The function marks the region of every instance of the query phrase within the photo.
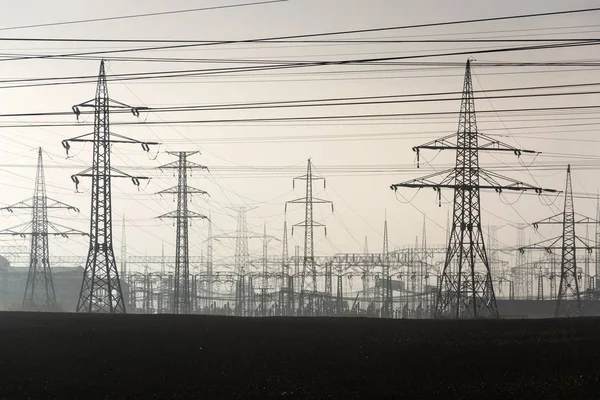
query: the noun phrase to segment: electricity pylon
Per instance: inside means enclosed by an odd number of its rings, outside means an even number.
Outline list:
[[[285,205],[286,213],[288,204],[294,204],[298,203],[305,204],[305,218],[302,222],[292,225],[292,235],[293,237],[294,227],[303,227],[305,231],[304,247],[303,268],[301,278],[299,307],[302,314],[306,311],[312,312],[314,299],[317,289],[317,273],[314,255],[314,227],[324,227],[326,236],[326,228],[324,224],[314,221],[313,216],[313,205],[322,203],[331,204],[333,214],[333,202],[317,198],[313,196],[313,181],[318,180],[323,180],[324,188],[326,187],[324,178],[312,175],[312,161],[308,158],[307,167],[307,174],[294,178],[293,183],[294,189],[296,180],[306,180],[306,188],[305,197],[287,201]],[[308,292],[308,299],[304,298]],[[304,303],[307,299],[307,304]]]
[[[207,249],[206,272],[207,276],[206,281],[206,305],[209,313],[211,312],[212,308],[214,292],[213,261],[213,238],[212,225],[211,214],[209,214],[208,220],[207,243]]]
[[[57,311],[57,305],[49,258],[49,246],[48,239],[49,235],[68,237],[68,235],[87,235],[87,233],[50,222],[48,218],[48,210],[57,209],[64,209],[79,212],[77,208],[47,197],[43,165],[42,148],[39,148],[36,178],[33,197],[1,209],[11,212],[17,209],[32,209],[32,221],[1,231],[0,234],[6,235],[31,236],[30,249],[29,270],[23,300],[23,309],[34,311]]]
[[[515,148],[479,132],[477,127],[471,73],[470,60],[467,59],[459,120],[457,132],[414,148],[419,163],[420,149],[456,150],[456,163],[454,168],[449,169],[405,182],[391,185],[391,190],[396,190],[400,187],[421,188],[432,188],[437,191],[441,206],[441,188],[448,188],[454,190],[453,215],[447,251],[434,311],[434,318],[463,318],[498,317],[498,311],[482,229],[481,220],[480,190],[484,189],[520,191],[533,190],[540,193],[546,190],[479,168],[479,151],[498,151],[513,152],[518,156],[522,153],[535,153],[534,151]]]
[[[393,295],[391,278],[390,273],[389,244],[387,217],[387,212],[384,221],[383,246],[382,252],[383,266],[383,286],[382,291],[383,295],[382,308],[382,317],[387,318],[393,317]]]
[[[128,110],[135,116],[139,116],[139,111],[144,108],[133,107],[111,99],[108,94],[104,60],[101,60],[95,98],[72,107],[78,119],[82,108],[92,108],[94,116],[93,132],[62,141],[68,157],[71,142],[93,142],[93,157],[92,166],[77,174],[70,176],[78,189],[79,177],[90,177],[92,181],[91,193],[90,238],[89,249],[76,312],[99,313],[125,313],[126,309],[114,254],[112,232],[111,178],[130,178],[137,187],[141,180],[148,180],[148,177],[131,175],[111,167],[111,148],[113,144],[140,144],[145,151],[149,151],[149,145],[154,145],[159,143],[138,141],[110,131],[109,116],[111,110],[123,111]]]
[[[575,212],[572,189],[571,169],[569,164],[567,171],[564,208],[563,212],[533,223],[533,228],[538,229],[539,225],[562,225],[562,232],[560,236],[542,241],[519,249],[520,253],[527,249],[541,249],[550,254],[557,250],[561,250],[560,283],[553,310],[554,317],[562,317],[579,316],[583,312],[580,289],[580,279],[581,271],[577,269],[576,250],[580,249],[592,253],[593,247],[587,241],[576,235],[576,224],[598,224],[595,220]],[[562,245],[556,245],[562,241]]]
[[[189,161],[188,157],[198,153],[197,151],[179,152],[167,152],[169,154],[177,156],[178,160],[159,167],[160,170],[169,169],[173,169],[178,171],[178,182],[177,186],[161,191],[157,194],[175,194],[177,197],[177,209],[158,217],[159,219],[170,218],[175,219],[176,231],[176,247],[175,268],[173,302],[173,308],[172,312],[175,314],[189,314],[191,311],[191,305],[189,275],[189,244],[188,229],[192,219],[196,218],[203,219],[208,219],[204,215],[188,210],[188,195],[198,194],[203,195],[208,195],[206,191],[198,189],[188,186],[187,181],[188,172],[194,169],[207,170],[208,167]]]
[[[531,266],[527,262],[527,256],[522,252],[518,251],[516,253],[515,264],[513,271],[515,292],[516,298],[531,300],[532,298],[532,275],[530,270]],[[528,225],[524,223],[519,223],[515,224],[507,224],[517,229],[516,240],[516,245],[517,249],[523,248],[526,245],[525,240],[525,229]]]

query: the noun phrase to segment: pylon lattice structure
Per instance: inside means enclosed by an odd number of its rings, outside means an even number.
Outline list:
[[[206,272],[206,292],[207,294],[206,305],[209,310],[211,309],[213,302],[214,287],[213,264],[213,239],[212,224],[211,215],[209,214],[208,222],[207,241],[207,249]]]
[[[532,293],[533,277],[530,263],[528,263],[527,258],[524,252],[517,251],[515,257],[515,266],[512,270],[515,284],[515,296],[519,299],[523,299],[532,300]],[[517,249],[522,248],[526,246],[525,237],[525,229],[528,225],[524,223],[519,223],[515,224],[508,224],[516,229],[516,245]]]
[[[223,234],[212,237],[215,239],[235,239],[235,247],[234,268],[237,279],[236,284],[236,307],[235,312],[237,316],[247,316],[253,306],[252,293],[253,289],[252,284],[252,278],[248,276],[250,264],[250,256],[248,248],[248,243],[249,239],[265,239],[265,235],[248,231],[247,220],[246,218],[247,212],[255,208],[242,207],[233,208],[237,211],[237,228],[235,232],[231,234]]]
[[[313,208],[314,204],[331,204],[333,213],[333,202],[315,197],[313,195],[313,182],[317,180],[323,180],[324,188],[326,187],[325,178],[313,175],[312,168],[312,161],[309,159],[307,163],[307,174],[294,178],[294,189],[296,180],[306,180],[305,197],[287,201],[285,206],[287,212],[287,204],[305,204],[305,218],[302,222],[292,225],[292,235],[293,237],[294,227],[300,227],[304,228],[304,252],[301,278],[299,307],[300,313],[309,312],[313,309],[313,304],[317,289],[317,272],[314,254],[314,227],[324,227],[326,236],[326,228],[324,224],[314,221],[313,214]]]
[[[519,249],[522,253],[526,249],[540,249],[550,253],[557,251],[561,251],[560,278],[558,291],[553,310],[554,317],[564,317],[579,316],[583,312],[580,289],[580,272],[577,266],[576,251],[580,249],[591,253],[594,247],[586,240],[576,235],[576,224],[598,224],[597,220],[575,213],[572,189],[571,168],[569,164],[567,172],[564,207],[563,212],[533,223],[533,227],[537,230],[540,225],[562,225],[562,232],[560,236],[542,241]]]
[[[539,193],[546,190],[479,168],[479,150],[513,152],[518,156],[522,153],[536,153],[530,150],[524,150],[513,147],[478,132],[476,119],[470,61],[466,65],[458,128],[457,134],[452,134],[414,148],[419,163],[420,149],[456,150],[456,164],[453,168],[402,183],[392,185],[390,189],[395,190],[401,187],[420,188],[430,187],[438,192],[441,207],[441,188],[449,188],[454,190],[453,212],[447,251],[433,314],[435,318],[467,318],[498,317],[498,311],[482,229],[481,218],[480,190],[484,189],[520,191],[533,190]]]
[[[113,144],[123,143],[132,144],[140,144],[145,151],[149,151],[149,145],[159,144],[154,142],[143,142],[110,132],[109,118],[111,109],[120,111],[129,110],[135,116],[139,116],[139,111],[144,108],[133,107],[109,98],[107,85],[104,60],[101,60],[95,98],[72,107],[78,119],[83,109],[92,108],[94,116],[93,132],[62,141],[68,157],[71,142],[93,142],[93,159],[92,166],[71,177],[78,189],[79,177],[88,177],[92,178],[91,195],[90,236],[89,249],[76,312],[99,313],[126,313],[126,308],[114,254],[112,230],[111,178],[130,178],[137,187],[141,180],[150,179],[143,176],[133,176],[111,167],[111,148]]]
[[[72,235],[87,235],[87,233],[50,222],[48,218],[48,210],[55,209],[64,209],[79,212],[77,208],[64,203],[47,197],[43,164],[42,148],[39,148],[34,194],[32,198],[0,209],[12,212],[18,209],[32,209],[32,221],[1,231],[0,234],[6,235],[31,236],[30,243],[29,269],[26,284],[23,300],[23,309],[33,311],[57,311],[57,303],[49,259],[49,234],[65,237]]]
[[[188,157],[198,153],[197,151],[169,152],[167,153],[178,157],[177,161],[163,165],[159,169],[170,169],[177,170],[178,182],[177,186],[159,192],[159,194],[176,194],[177,210],[162,215],[158,217],[160,219],[171,218],[175,220],[176,232],[175,267],[173,299],[173,308],[172,312],[175,314],[188,314],[192,311],[190,294],[189,251],[189,226],[192,219],[207,219],[208,217],[188,209],[188,196],[195,194],[208,195],[206,191],[198,189],[188,186],[187,181],[188,171],[195,169],[207,170],[208,167],[189,161]]]
[[[382,291],[383,295],[382,308],[382,317],[387,318],[391,318],[393,315],[393,294],[390,270],[389,247],[388,227],[387,218],[387,212],[384,221],[383,246],[382,252],[383,260],[383,284]]]

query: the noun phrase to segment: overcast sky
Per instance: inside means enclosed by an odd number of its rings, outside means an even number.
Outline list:
[[[163,144],[146,155],[138,145],[121,145],[113,147],[113,166],[153,178],[138,191],[128,180],[113,182],[114,253],[119,254],[123,214],[127,219],[127,239],[130,255],[159,255],[162,242],[168,255],[174,252],[175,232],[171,221],[160,222],[154,218],[177,207],[171,196],[160,197],[153,194],[176,184],[175,176],[152,169],[174,160],[166,150],[200,150],[191,160],[209,167],[212,171],[194,173],[188,183],[211,193],[208,201],[195,196],[189,209],[212,216],[215,234],[236,230],[234,206],[258,207],[247,214],[250,229],[259,233],[266,222],[269,235],[282,236],[285,201],[304,196],[301,181],[292,188],[292,177],[304,174],[307,158],[312,158],[317,173],[327,179],[327,189],[315,185],[315,194],[336,204],[333,216],[328,206],[315,206],[315,218],[327,225],[327,239],[320,230],[315,233],[317,254],[363,251],[364,237],[368,236],[370,251],[381,251],[384,213],[387,209],[391,247],[414,243],[422,231],[423,213],[427,215],[428,243],[443,244],[451,191],[446,191],[440,208],[433,190],[402,189],[396,197],[388,186],[451,166],[455,153],[422,152],[421,168],[417,170],[412,147],[456,131],[460,100],[439,102],[383,104],[352,107],[211,111],[165,114],[141,114],[139,121],[231,119],[452,111],[457,114],[442,117],[308,122],[223,123],[163,126],[115,126],[111,131],[142,140],[159,141]],[[0,38],[48,38],[234,40],[396,26],[593,7],[597,1],[502,1],[294,0],[270,4],[118,20],[36,27],[22,26],[231,4],[237,1],[155,1],[133,2],[29,1],[5,2],[0,20]],[[132,105],[161,106],[261,102],[462,91],[465,55],[417,60],[458,62],[452,67],[350,65],[108,83],[111,98]],[[481,165],[533,184],[563,190],[567,163],[572,162],[574,191],[595,194],[597,189],[598,118],[594,109],[576,116],[579,111],[483,114],[478,117],[479,131],[497,135],[508,144],[544,152],[534,160],[509,154],[481,154]],[[514,43],[274,44],[261,43],[224,45],[106,55],[108,75],[156,71],[218,68],[245,65],[222,60],[322,61],[404,56],[514,46]],[[87,231],[90,209],[89,180],[83,180],[77,194],[69,176],[91,164],[91,145],[71,144],[74,157],[67,160],[60,141],[89,132],[89,126],[52,128],[0,128],[0,203],[4,206],[32,196],[37,147],[43,146],[49,196],[81,208],[80,217],[53,211],[51,220]],[[330,37],[340,39],[596,38],[600,31],[597,12],[562,16],[439,27],[400,30]],[[476,90],[600,82],[598,67],[477,67],[480,62],[512,62],[597,60],[597,47],[473,55],[473,85]],[[94,98],[95,83],[9,89],[2,83],[1,114],[70,111],[72,105]],[[561,211],[563,198],[488,194],[482,196],[483,226],[534,221]],[[41,59],[1,60],[1,80],[96,75],[100,64],[96,56],[91,59]],[[157,44],[24,42],[2,41],[2,56],[58,54],[151,46]],[[570,96],[488,100],[480,93],[475,103],[478,110],[585,105],[599,105],[599,94]],[[67,243],[52,241],[52,255],[86,255],[87,241],[75,238]],[[200,255],[205,248],[206,222],[197,221],[191,230],[191,255]],[[2,118],[0,125],[49,122],[75,122],[75,116]],[[221,62],[161,62],[117,60],[125,56],[214,59]],[[576,199],[576,211],[594,217],[596,208],[594,199]],[[215,246],[215,258],[233,257],[235,244],[224,240]],[[6,228],[31,218],[27,214],[3,215],[0,228]],[[515,241],[514,228],[505,227],[498,232],[501,243],[511,247]],[[288,208],[288,225],[304,220],[302,207]],[[113,122],[136,121],[134,115],[113,115]],[[302,244],[302,230],[296,230],[289,247]],[[251,240],[251,252],[261,254],[261,242]],[[280,243],[271,242],[270,251],[280,255]],[[554,168],[524,168],[532,163]],[[527,240],[541,239],[530,230]],[[543,231],[546,238],[560,231]],[[585,123],[589,125],[570,127],[559,126]]]

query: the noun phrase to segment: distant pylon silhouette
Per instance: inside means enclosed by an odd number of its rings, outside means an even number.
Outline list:
[[[47,197],[43,164],[42,148],[39,148],[34,194],[32,198],[4,208],[12,213],[16,209],[32,209],[32,221],[0,232],[0,234],[17,235],[23,236],[27,235],[31,236],[30,245],[29,270],[23,300],[23,306],[24,310],[41,311],[58,311],[57,303],[49,258],[49,245],[48,240],[49,234],[65,237],[75,234],[80,235],[87,235],[87,233],[50,222],[48,218],[48,209],[65,209],[80,212],[77,208]]]

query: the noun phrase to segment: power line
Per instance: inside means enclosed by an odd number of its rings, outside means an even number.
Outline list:
[[[119,16],[77,20],[49,23],[26,25],[0,28],[0,31],[26,29],[44,27],[69,25],[96,22],[100,22],[118,20],[156,16],[179,14],[211,10],[234,8],[266,4],[284,2],[288,0],[268,0],[264,1],[259,1],[251,3],[244,3],[228,5],[217,6],[178,10],[149,13],[135,14]]]
[[[162,107],[149,107],[144,110],[155,113],[176,112],[211,111],[244,110],[267,109],[296,108],[308,107],[355,106],[432,102],[458,101],[461,98],[433,98],[402,100],[396,100],[399,98],[422,96],[428,96],[431,94],[415,94],[413,95],[395,95],[373,96],[340,98],[336,99],[324,99],[289,101],[244,103],[217,105],[186,105]],[[600,94],[600,91],[581,91],[575,92],[541,93],[489,96],[488,99],[503,99],[549,97],[591,95]],[[52,116],[63,116],[72,115],[72,112],[64,112],[15,113],[5,114],[0,114],[0,117],[29,117]],[[367,100],[386,99],[381,101],[349,101],[355,99],[363,99]],[[528,90],[527,88],[519,89],[512,89],[499,89],[496,91]],[[568,86],[586,86],[599,85],[590,83],[591,84],[565,85]],[[121,110],[114,113],[129,113],[129,110]],[[80,113],[83,114],[92,114],[90,112]],[[439,93],[443,95],[447,93]]]
[[[238,41],[241,44],[251,44],[255,43],[268,44],[312,44],[391,44],[414,43],[497,43],[512,42],[516,43],[529,42],[568,42],[582,40],[598,40],[598,38],[562,38],[555,38],[533,39],[532,38],[516,39],[509,38],[505,39],[475,39],[469,38],[447,39],[361,39],[302,40],[271,39],[267,38],[263,39],[255,39],[250,42],[243,40]],[[220,40],[171,39],[108,39],[76,38],[20,37],[0,37],[0,42],[41,42],[64,43],[178,43],[211,44],[228,43],[232,41]]]
[[[259,118],[210,119],[163,121],[165,120],[138,122],[113,122],[112,125],[130,126],[171,125],[202,124],[219,123],[238,123],[273,122],[298,121],[348,120],[363,119],[409,117],[434,116],[455,115],[457,112],[449,111],[443,111],[441,112],[390,113],[382,114],[362,114],[311,116],[281,117]],[[582,105],[580,106],[538,107],[513,109],[485,110],[477,111],[481,114],[494,113],[498,113],[540,112],[582,110],[592,110],[599,109],[600,105]],[[43,123],[21,124],[1,124],[0,128],[30,128],[53,127],[71,127],[92,126],[88,123],[65,123],[41,122]]]

